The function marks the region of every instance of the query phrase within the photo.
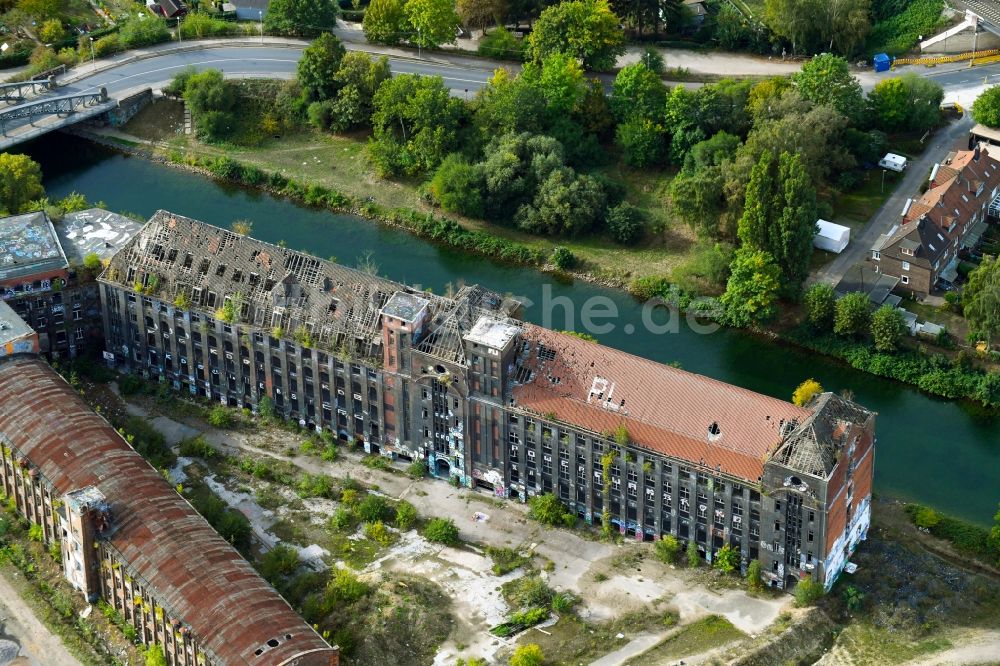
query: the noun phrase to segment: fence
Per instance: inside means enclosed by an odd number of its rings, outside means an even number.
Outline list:
[[[966,52],[954,55],[910,58],[895,58],[891,66],[894,68],[898,65],[920,65],[931,66],[968,60],[972,60],[974,64],[983,64],[983,58],[1000,55],[1000,49],[985,50]]]

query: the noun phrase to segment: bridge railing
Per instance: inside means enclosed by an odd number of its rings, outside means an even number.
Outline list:
[[[78,108],[98,105],[109,101],[106,89],[102,88],[96,93],[83,93],[57,97],[52,97],[11,107],[7,109],[0,110],[0,134],[6,136],[7,123],[14,120],[26,118],[33,118],[39,115],[68,115],[74,113]]]
[[[42,78],[26,81],[0,84],[0,100],[9,103],[23,100],[27,94],[33,94],[40,91],[55,89],[55,78],[51,75],[50,77]]]

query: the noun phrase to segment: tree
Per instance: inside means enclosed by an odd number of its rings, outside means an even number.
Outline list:
[[[23,154],[0,153],[0,214],[12,215],[24,212],[28,203],[33,200],[43,198],[45,193],[42,183],[42,174],[40,166],[29,157]]]
[[[715,553],[713,560],[713,566],[724,573],[729,574],[736,570],[739,566],[740,562],[740,555],[738,550],[734,549],[731,545],[727,543]]]
[[[624,38],[620,20],[614,13],[606,0],[565,0],[549,7],[542,12],[529,37],[529,51],[533,60],[539,62],[552,53],[564,53],[580,60],[586,69],[600,71],[608,70],[614,67],[617,58],[625,53]]]
[[[372,0],[365,12],[362,26],[365,37],[369,42],[391,45],[398,44],[403,38],[408,28],[404,8],[403,0]]]
[[[508,8],[507,0],[457,0],[456,11],[463,25],[471,29],[481,29],[485,36],[485,28],[494,23],[501,23],[506,15]]]
[[[686,549],[686,558],[689,567],[694,568],[699,567],[702,561],[696,543],[693,538],[688,541]]]
[[[800,71],[793,76],[793,82],[802,98],[817,105],[828,105],[850,120],[859,120],[863,110],[863,95],[860,83],[850,72],[847,61],[843,58],[829,54],[822,54],[815,57],[805,63]]]
[[[481,218],[484,214],[483,190],[485,186],[482,165],[470,165],[460,154],[454,153],[446,158],[437,169],[428,189],[431,196],[444,210],[472,217]]]
[[[762,117],[773,107],[786,91],[792,87],[792,82],[786,77],[772,77],[755,84],[750,90],[748,96],[747,109],[754,118]]]
[[[536,644],[532,643],[519,646],[517,648],[511,657],[509,661],[510,666],[542,666],[544,663],[544,656],[541,647]]]
[[[661,125],[648,118],[635,117],[618,125],[616,132],[616,141],[622,150],[624,161],[631,166],[642,167],[654,165],[663,161],[663,154],[666,147],[664,129]]]
[[[834,321],[834,332],[838,335],[849,337],[857,337],[863,334],[868,327],[870,319],[870,302],[866,294],[859,292],[852,292],[840,298],[836,303]]]
[[[755,559],[750,562],[747,568],[746,579],[748,590],[752,592],[761,592],[764,588],[762,577],[762,567],[760,561]]]
[[[833,321],[836,298],[832,285],[825,283],[816,283],[807,290],[804,297],[804,302],[807,320],[814,330],[819,331],[828,330]]]
[[[992,127],[1000,127],[1000,86],[994,86],[985,90],[974,102],[972,106],[972,114],[977,122]]]
[[[814,379],[810,378],[801,383],[794,391],[792,397],[793,404],[802,407],[806,405],[817,395],[823,392],[823,388],[819,382]]]
[[[962,294],[962,302],[963,312],[970,325],[970,331],[976,340],[984,340],[990,347],[1000,332],[1000,256],[992,259],[984,258],[980,266],[969,274],[968,282]]]
[[[264,19],[264,29],[271,34],[276,34],[309,37],[317,36],[336,27],[339,5],[335,0],[271,0],[269,7]]]
[[[232,85],[224,80],[221,71],[212,69],[189,75],[186,80],[183,96],[194,117],[197,132],[204,140],[216,140],[226,135],[231,130],[235,120],[232,113],[236,100],[236,94]]]
[[[1000,566],[1000,510],[999,508],[994,517],[994,524],[991,528],[988,540],[988,544],[992,551],[996,555],[995,563]]]
[[[671,206],[683,220],[703,236],[715,237],[720,235],[720,216],[725,202],[723,173],[720,167],[714,166],[696,170],[692,173],[684,170],[671,182],[669,191]]]
[[[53,18],[45,21],[39,28],[39,37],[43,43],[50,43],[62,40],[65,36],[65,31],[61,21],[57,18]]]
[[[405,74],[387,80],[380,85],[374,96],[372,122],[374,130],[369,146],[369,155],[381,175],[407,174],[411,175],[433,169],[457,146],[457,133],[464,109],[463,103],[451,96],[441,77],[434,77]]]
[[[549,121],[569,116],[577,111],[588,89],[581,66],[574,58],[562,53],[553,53],[545,58],[540,65],[536,63],[527,63],[520,77],[526,80],[544,100]]]
[[[643,223],[641,210],[627,202],[622,202],[608,210],[606,218],[607,229],[613,238],[619,243],[626,245],[636,240],[642,234]]]
[[[536,89],[536,82],[521,76],[515,76],[507,69],[500,68],[496,70],[486,85],[479,92],[473,104],[473,111],[475,123],[485,140],[491,140],[513,133],[537,131],[547,123],[547,111],[545,101]]]
[[[672,564],[676,561],[680,551],[680,545],[675,536],[667,534],[654,543],[654,550],[658,559],[664,563],[668,564]]]
[[[884,352],[892,352],[896,350],[906,330],[905,320],[900,310],[888,304],[884,304],[874,312],[871,318],[871,334],[877,351]]]
[[[423,534],[425,538],[432,542],[448,545],[453,545],[457,543],[459,539],[458,529],[453,520],[442,518],[433,518],[425,525]]]
[[[338,38],[331,33],[324,33],[304,49],[297,65],[297,78],[302,90],[304,98],[308,101],[321,101],[334,97],[341,85],[337,75],[346,51]]]
[[[37,21],[43,21],[47,19],[57,18],[61,13],[63,8],[64,0],[18,0],[17,5],[17,9]]]
[[[565,166],[563,146],[556,140],[547,136],[534,135],[524,132],[519,134],[509,134],[492,141],[487,147],[485,153],[487,157],[483,164],[487,195],[486,204],[486,215],[494,219],[507,220],[512,217],[511,211],[516,211],[533,200],[540,185],[554,171]]]
[[[417,44],[425,48],[434,48],[447,43],[453,43],[456,39],[456,35],[460,20],[455,10],[455,0],[406,0],[404,7],[404,13],[410,25],[410,33],[407,40],[412,44]]]
[[[769,250],[782,269],[783,277],[783,292],[790,296],[798,296],[802,283],[808,275],[813,248],[813,240],[816,234],[818,213],[816,188],[804,169],[799,156],[782,153],[779,158],[779,179],[781,191],[781,206],[780,213],[772,230]]]
[[[919,76],[911,71],[901,76],[883,80],[877,84],[868,96],[868,102],[875,117],[879,128],[886,131],[924,131],[932,129],[940,119],[940,105],[943,99],[943,89],[938,82]]]
[[[605,217],[606,195],[600,183],[590,175],[578,175],[572,168],[564,167],[555,170],[541,183],[531,204],[523,205],[518,211],[515,218],[521,230],[556,236],[573,236],[593,229]]]
[[[635,117],[654,119],[662,116],[667,94],[667,90],[658,74],[641,62],[628,65],[620,70],[616,77],[612,88],[610,104],[612,111],[619,122]]]
[[[775,200],[777,195],[777,179],[774,156],[769,150],[765,150],[751,170],[748,184],[746,188],[743,212],[738,228],[739,239],[746,246],[766,250],[770,247],[773,213],[778,207]]]
[[[817,16],[822,23],[823,29],[819,32],[829,37],[828,48],[846,56],[854,54],[857,47],[863,43],[872,25],[870,18],[871,9],[870,0],[822,0],[819,5],[822,11],[818,12]]]
[[[780,283],[780,270],[771,255],[765,251],[748,247],[742,247],[735,253],[725,293],[721,296],[721,302],[725,309],[725,316],[731,325],[744,327],[763,322],[773,315]]]

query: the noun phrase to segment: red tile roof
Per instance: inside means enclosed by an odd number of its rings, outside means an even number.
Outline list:
[[[112,524],[108,542],[123,555],[127,567],[149,583],[150,592],[170,615],[187,624],[198,641],[223,663],[235,665],[279,665],[294,659],[297,666],[337,664],[337,650],[330,647],[182,497],[102,418],[93,412],[66,382],[39,359],[21,358],[0,362],[0,433],[38,468],[42,476],[61,494],[95,485],[111,505]],[[265,645],[274,638],[279,642],[275,648]],[[260,648],[266,649],[259,657],[253,653]]]
[[[558,419],[597,432],[609,432],[624,423],[632,440],[639,446],[752,481],[761,476],[765,459],[781,441],[780,425],[794,419],[802,423],[812,412],[793,404],[554,331],[526,323],[523,336],[532,348],[524,365],[534,371],[528,383],[513,387],[514,403],[539,414],[554,413]],[[716,424],[721,434],[710,442],[709,428]]]

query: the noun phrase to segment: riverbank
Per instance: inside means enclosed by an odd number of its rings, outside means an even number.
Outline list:
[[[262,191],[308,206],[356,216],[407,232],[424,239],[463,251],[482,255],[499,261],[583,280],[602,286],[625,290],[640,301],[660,297],[686,311],[693,304],[704,314],[711,301],[696,299],[665,278],[652,275],[627,279],[608,270],[589,270],[590,264],[577,271],[559,271],[550,259],[552,250],[511,240],[480,229],[471,229],[453,219],[430,212],[401,206],[392,207],[313,183],[296,180],[280,172],[272,171],[222,155],[204,155],[180,151],[140,140],[130,141],[119,134],[77,130],[78,135],[124,153],[233,184]],[[936,356],[908,350],[893,354],[877,353],[867,345],[803,333],[799,327],[780,321],[758,333],[830,357],[858,370],[898,381],[939,397],[975,401],[992,410],[1000,405],[1000,374],[982,370],[969,364],[968,360],[950,361],[940,353]]]

